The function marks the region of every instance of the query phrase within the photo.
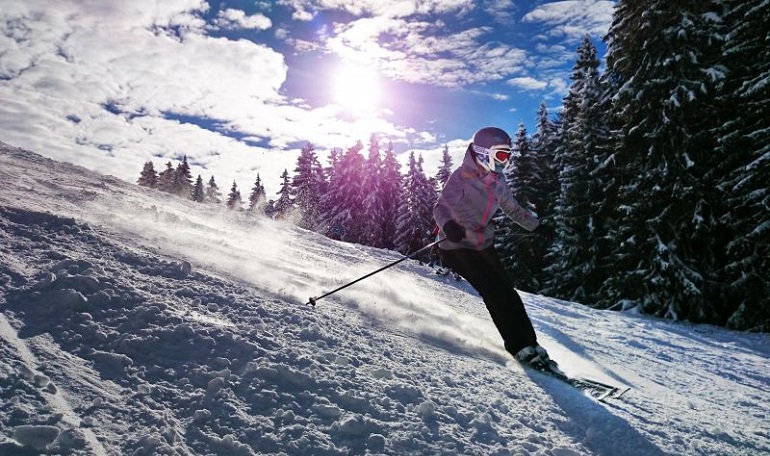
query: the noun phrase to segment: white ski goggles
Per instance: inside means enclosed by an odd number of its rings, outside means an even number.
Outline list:
[[[509,145],[504,145],[494,146],[491,148],[487,148],[473,144],[472,143],[472,148],[474,152],[478,155],[486,157],[488,161],[489,157],[493,157],[495,161],[503,164],[507,163],[513,153]]]

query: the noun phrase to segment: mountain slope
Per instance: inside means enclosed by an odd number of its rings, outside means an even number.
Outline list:
[[[356,454],[558,455],[757,454],[770,452],[768,420],[770,338],[763,334],[741,334],[714,327],[676,324],[635,315],[604,312],[539,296],[523,295],[542,342],[566,370],[633,387],[624,400],[602,405],[558,381],[527,372],[509,360],[478,296],[463,283],[432,274],[430,269],[409,261],[321,301],[315,309],[303,305],[310,296],[317,296],[398,258],[396,253],[336,242],[288,225],[180,200],[22,150],[0,144],[0,382],[0,454],[243,454],[337,455]]]

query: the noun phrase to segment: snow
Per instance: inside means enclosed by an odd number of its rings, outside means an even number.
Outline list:
[[[438,274],[418,263],[409,260],[322,300],[314,308],[305,305],[310,296],[320,295],[399,258],[396,253],[333,241],[290,225],[179,200],[113,178],[0,144],[0,455],[54,454],[71,455],[279,455],[413,454],[418,455],[742,455],[770,453],[770,362],[770,336],[654,319],[631,312],[602,311],[541,296],[522,294],[542,343],[566,371],[633,388],[623,398],[603,404],[558,381],[523,369],[509,359],[479,297],[462,281]]]

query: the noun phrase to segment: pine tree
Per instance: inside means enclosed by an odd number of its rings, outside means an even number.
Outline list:
[[[214,176],[212,175],[209,180],[206,189],[205,199],[204,201],[208,203],[219,204],[223,201],[219,189],[218,185],[216,184]]]
[[[182,161],[177,167],[173,176],[172,193],[184,198],[189,198],[191,197],[193,185],[191,171],[185,154]]]
[[[174,193],[175,170],[171,161],[166,163],[166,168],[164,171],[160,172],[158,176],[157,189],[169,193]]]
[[[249,197],[249,205],[248,210],[253,213],[257,213],[261,212],[264,213],[264,209],[266,204],[266,193],[259,174],[258,173]]]
[[[531,183],[531,188],[528,193],[534,205],[542,226],[547,229],[538,230],[545,246],[549,246],[553,241],[554,223],[553,219],[554,209],[560,190],[560,185],[558,179],[558,171],[555,158],[558,141],[558,134],[560,122],[556,122],[550,118],[545,102],[541,102],[537,115],[537,129],[530,141],[530,146],[535,163],[536,175]]]
[[[441,163],[438,172],[436,176],[437,185],[440,187],[439,190],[443,188],[449,178],[451,174],[453,165],[451,157],[449,153],[448,147],[449,146],[445,145],[442,154]]]
[[[234,210],[240,210],[242,207],[243,201],[239,190],[235,181],[234,180],[226,203],[227,208]]]
[[[343,154],[341,149],[337,148],[331,148],[329,156],[329,166],[324,169],[324,173],[327,178],[327,182],[331,182],[335,180],[335,174],[339,164],[340,158]]]
[[[381,208],[379,237],[384,248],[394,250],[398,233],[397,222],[399,213],[400,199],[403,178],[400,169],[400,164],[396,158],[392,142],[390,142],[388,147],[385,151],[381,173],[380,186]]]
[[[137,183],[140,186],[151,188],[155,188],[158,183],[158,176],[154,168],[152,161],[147,161],[144,166]]]
[[[326,183],[323,169],[314,150],[314,146],[308,143],[300,152],[291,185],[291,196],[296,207],[300,212],[299,226],[306,229],[315,230],[319,223],[320,203],[321,197],[325,190]]]
[[[205,198],[204,187],[202,177],[198,174],[192,193],[192,200],[196,202],[203,202]]]
[[[548,254],[552,247],[557,235],[557,225],[555,221],[555,209],[561,188],[558,178],[559,173],[556,161],[557,150],[559,143],[558,133],[561,127],[561,119],[551,120],[545,102],[541,102],[537,115],[537,128],[530,141],[531,153],[536,163],[534,168],[537,174],[531,184],[532,189],[528,190],[529,199],[539,217],[540,227],[535,231],[538,252],[533,255],[539,259],[539,265],[534,272],[534,281],[537,285],[533,291],[539,293],[543,292],[547,283],[553,279],[549,270],[552,258]]]
[[[434,179],[435,184],[436,196],[440,193],[448,180],[452,172],[453,165],[451,156],[450,156],[448,147],[446,144],[442,152],[441,162],[439,166],[438,171]],[[431,250],[430,255],[429,262],[431,265],[442,264],[438,247]],[[434,227],[436,230],[438,227]]]
[[[287,169],[280,175],[281,181],[280,190],[276,193],[280,196],[273,206],[273,217],[279,219],[284,219],[289,218],[292,214],[294,207],[293,201],[291,195],[291,184],[289,174]]]
[[[381,228],[383,212],[383,183],[382,178],[383,168],[383,164],[380,152],[379,143],[375,135],[370,135],[369,152],[365,166],[361,171],[362,188],[363,194],[362,209],[365,216],[364,221],[365,227],[362,240],[363,244],[381,248],[387,244],[387,239],[383,239]]]
[[[395,242],[395,246],[398,251],[406,255],[420,249],[429,242],[433,232],[432,207],[436,199],[435,181],[427,179],[422,168],[422,157],[417,160],[413,151],[409,155],[409,168],[402,187],[397,225],[397,234]]]
[[[438,197],[438,184],[435,178],[428,178],[424,170],[424,160],[421,154],[417,160],[418,172],[418,180],[416,188],[417,205],[416,209],[420,216],[421,222],[425,235],[419,248],[431,241],[431,238],[434,234],[435,222],[433,219],[433,207]]]
[[[724,213],[724,196],[713,183],[719,180],[715,174],[722,159],[713,152],[718,149],[712,133],[719,116],[703,114],[715,112],[715,90],[724,76],[718,71],[722,45],[717,17],[721,2],[696,0],[672,2],[661,0],[630,1],[620,0],[609,35],[607,67],[617,92],[613,96],[612,115],[619,126],[617,163],[629,171],[618,189],[617,202],[620,224],[612,253],[614,273],[605,283],[606,305],[635,305],[644,312],[675,319],[715,322],[724,303],[724,285],[714,267],[718,262],[720,229],[714,215]]]
[[[547,289],[550,294],[566,299],[582,302],[592,302],[603,283],[602,271],[598,267],[595,255],[596,240],[601,236],[599,227],[603,221],[595,219],[594,203],[603,200],[602,190],[591,176],[599,151],[603,128],[599,107],[600,98],[599,65],[595,47],[586,36],[577,51],[578,57],[573,68],[572,83],[563,104],[561,139],[557,152],[559,172],[560,192],[555,209],[554,218],[558,232],[556,240],[551,247],[549,272],[552,278]]]
[[[359,152],[364,148],[359,141],[355,146],[348,149],[345,154],[338,158],[332,154],[332,166],[328,190],[323,196],[321,201],[322,211],[321,218],[324,233],[331,238],[354,243],[360,243],[362,239],[363,228],[361,222],[363,218],[363,195],[360,174],[361,170],[364,166],[364,159]]]
[[[717,186],[725,197],[728,211],[717,216],[722,227],[720,243],[725,245],[721,274],[727,284],[725,300],[731,304],[724,309],[729,328],[770,331],[770,254],[770,153],[770,37],[770,3],[766,0],[747,0],[739,2],[728,2],[724,22],[726,26],[726,41],[724,56],[728,72],[717,112],[723,114],[724,120],[715,132],[719,139],[719,153],[724,159],[718,168],[725,171]]]

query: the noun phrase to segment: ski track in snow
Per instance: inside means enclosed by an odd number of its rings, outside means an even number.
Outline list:
[[[396,253],[333,241],[286,224],[183,201],[0,143],[0,406],[0,455],[56,454],[293,455],[405,454],[424,455],[769,455],[770,336],[740,333],[709,326],[669,322],[638,315],[606,312],[541,296],[522,294],[541,339],[566,372],[633,387],[622,399],[601,404],[559,381],[521,369],[507,355],[479,297],[466,285],[410,260],[308,307],[303,303],[399,258]]]

